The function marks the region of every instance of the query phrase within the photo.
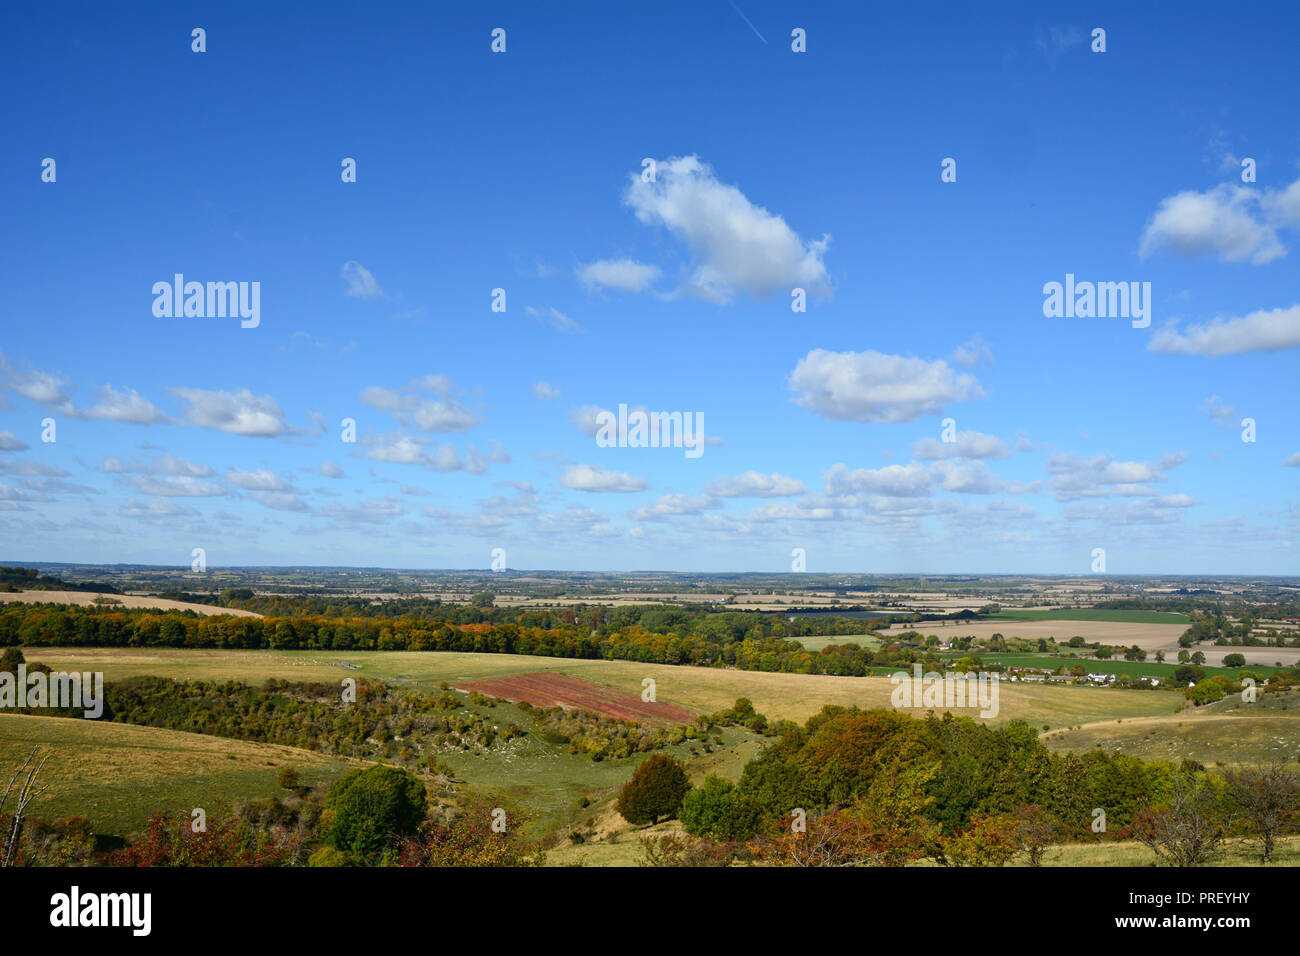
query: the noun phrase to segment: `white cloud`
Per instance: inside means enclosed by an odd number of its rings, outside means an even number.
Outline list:
[[[1037,482],[1027,485],[1008,481],[993,474],[988,465],[982,461],[954,461],[943,460],[932,463],[930,472],[944,491],[965,494],[992,494],[1003,493],[1018,494],[1038,490],[1041,484]]]
[[[30,447],[17,436],[13,433],[8,431],[0,431],[0,451],[19,451],[26,450]]]
[[[996,436],[973,431],[965,431],[956,434],[954,442],[945,442],[930,438],[921,439],[913,445],[913,457],[923,460],[938,460],[950,458],[979,459],[997,459],[1009,457],[1010,453],[1001,439]]]
[[[857,469],[850,471],[844,463],[836,463],[822,475],[826,495],[835,496],[866,494],[875,494],[890,497],[927,497],[931,491],[929,474],[924,466],[914,463],[907,465],[891,465],[878,469]]]
[[[215,473],[211,467],[176,457],[166,451],[150,462],[142,463],[134,461],[128,462],[117,458],[107,457],[103,460],[102,467],[106,473],[115,474],[135,473],[139,474],[173,476],[183,476],[199,478],[211,476]]]
[[[623,258],[614,260],[600,260],[578,268],[576,274],[583,284],[593,288],[609,288],[634,293],[641,293],[660,277],[662,271],[657,267],[637,262],[631,259]]]
[[[339,465],[330,460],[325,460],[321,465],[319,470],[322,475],[329,478],[340,479],[344,477],[344,471]]]
[[[480,423],[478,415],[451,397],[452,383],[443,375],[429,375],[412,382],[400,391],[376,386],[366,387],[360,394],[360,402],[390,413],[400,424],[412,426],[420,431],[434,433],[463,432]]]
[[[560,479],[560,483],[568,488],[590,492],[613,493],[626,493],[642,491],[650,487],[644,479],[622,472],[607,470],[599,466],[584,464],[570,466]]]
[[[1286,250],[1278,236],[1278,229],[1300,224],[1300,179],[1283,189],[1278,190],[1234,184],[1223,184],[1204,192],[1184,191],[1163,200],[1144,231],[1139,251],[1142,258],[1161,248],[1186,258],[1213,256],[1224,262],[1250,262],[1259,266],[1285,256]]]
[[[1219,318],[1209,322],[1190,326],[1186,332],[1179,331],[1175,324],[1161,329],[1151,338],[1147,349],[1163,354],[1196,355],[1216,357],[1254,352],[1270,352],[1300,346],[1300,303],[1291,307],[1257,311],[1244,316],[1227,319]]]
[[[707,483],[704,490],[711,495],[724,498],[753,497],[765,498],[794,496],[807,493],[808,489],[802,481],[776,473],[766,475],[756,471],[748,471],[740,475],[719,477]]]
[[[169,421],[166,417],[150,402],[133,389],[125,388],[118,390],[108,384],[101,388],[95,405],[77,412],[78,417],[138,424],[149,424]]]
[[[354,454],[376,461],[398,464],[415,464],[435,471],[444,472],[464,470],[465,464],[454,447],[448,444],[438,444],[428,440],[410,437],[401,431],[366,435],[360,441],[361,449]]]
[[[756,297],[801,286],[811,295],[827,295],[830,291],[829,277],[823,259],[830,236],[806,242],[788,226],[784,219],[751,202],[738,188],[719,182],[711,168],[694,156],[668,158],[657,163],[655,182],[643,182],[639,171],[632,174],[623,200],[643,223],[662,226],[685,243],[694,261],[694,270],[688,284],[678,293],[701,296],[719,302],[729,301],[737,288]]]
[[[362,298],[373,298],[382,295],[382,291],[374,277],[364,266],[353,260],[345,263],[341,270],[341,276],[348,284],[346,295]]]
[[[1075,455],[1063,453],[1051,456],[1046,467],[1053,476],[1051,484],[1055,497],[1061,501],[1100,497],[1154,497],[1157,493],[1151,484],[1167,481],[1165,473],[1187,460],[1185,453],[1165,454],[1158,462],[1117,461],[1106,453],[1085,460]]]
[[[275,510],[299,512],[309,511],[308,507],[298,495],[294,493],[281,491],[268,491],[256,490],[251,492],[248,497],[268,508]]]
[[[171,477],[132,476],[129,480],[136,490],[143,494],[156,497],[214,497],[227,495],[226,490],[217,483],[186,476]]]
[[[242,489],[258,491],[283,491],[291,488],[290,483],[281,477],[267,470],[250,471],[233,467],[227,470],[226,478],[230,483]]]
[[[690,496],[678,494],[670,494],[661,496],[653,502],[633,511],[630,516],[636,521],[651,521],[664,520],[670,517],[688,515],[697,515],[705,511],[719,507],[718,501],[708,496]]]
[[[1291,467],[1300,467],[1300,452],[1291,455],[1282,463],[1286,466]]]
[[[537,398],[543,400],[551,400],[559,398],[561,394],[560,390],[544,380],[540,380],[532,385],[532,394]]]
[[[274,437],[290,431],[284,419],[284,413],[274,398],[269,395],[256,396],[248,389],[232,392],[191,388],[171,388],[172,393],[191,403],[186,415],[191,424],[249,437]]]
[[[995,362],[991,349],[981,337],[976,336],[956,348],[951,357],[954,363],[965,368],[970,368],[982,365],[991,365]]]
[[[528,305],[525,309],[525,313],[546,323],[559,332],[571,334],[583,331],[578,323],[562,312],[552,307],[544,310],[540,310]]]
[[[803,408],[834,420],[881,423],[904,423],[925,415],[940,415],[948,403],[984,397],[984,393],[976,379],[968,374],[958,374],[943,360],[928,361],[872,351],[840,353],[817,349],[802,358],[789,377],[789,387],[798,393],[793,400]]]

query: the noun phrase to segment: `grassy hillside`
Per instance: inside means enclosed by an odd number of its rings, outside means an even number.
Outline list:
[[[655,679],[658,700],[686,707],[696,713],[713,713],[730,707],[738,697],[749,697],[757,711],[773,719],[807,720],[825,704],[889,707],[893,686],[887,677],[855,678],[656,665],[621,661],[581,660],[512,655],[432,652],[202,651],[178,649],[119,649],[35,648],[28,656],[58,669],[102,670],[107,680],[144,674],[184,679],[238,679],[258,683],[271,676],[292,680],[338,681],[350,675],[380,678],[427,691],[434,691],[443,680],[451,683],[545,670],[566,674],[640,694],[644,677]],[[998,722],[1020,718],[1036,726],[1062,727],[1108,719],[1168,715],[1184,699],[1179,692],[1082,687],[1006,685],[1001,688]]]
[[[1086,724],[1075,730],[1061,730],[1044,735],[1044,742],[1055,751],[1086,750],[1096,747],[1149,759],[1192,759],[1208,766],[1281,760],[1300,766],[1300,690],[1286,693],[1261,695],[1255,703],[1243,703],[1238,696],[1176,715]]]
[[[0,714],[0,769],[11,771],[35,746],[51,753],[39,780],[50,788],[32,806],[31,815],[57,819],[77,814],[88,818],[96,832],[123,835],[141,826],[155,809],[188,811],[200,806],[211,812],[221,801],[281,794],[276,779],[282,767],[296,768],[304,785],[328,782],[352,765],[347,761],[298,749],[139,726],[64,718]]]

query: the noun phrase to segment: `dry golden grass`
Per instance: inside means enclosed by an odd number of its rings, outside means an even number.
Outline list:
[[[126,608],[156,608],[166,610],[191,611],[204,616],[223,615],[250,617],[262,617],[262,615],[248,611],[144,596],[121,594],[100,594],[93,592],[46,590],[32,590],[15,592],[0,592],[0,602],[69,604],[79,606],[92,606],[99,597],[110,598],[119,603],[108,606]]]
[[[295,748],[141,726],[67,718],[0,714],[0,770],[10,771],[35,748],[50,755],[39,779],[49,789],[33,806],[32,815],[55,818],[81,814],[100,832],[123,834],[141,825],[154,810],[186,811],[200,806],[211,812],[218,804],[240,798],[283,794],[277,783],[278,772],[287,766],[297,770],[304,785],[320,783],[334,778],[353,764],[348,761]]]

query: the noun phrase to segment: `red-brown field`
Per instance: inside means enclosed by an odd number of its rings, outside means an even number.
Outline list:
[[[524,702],[541,707],[559,706],[633,721],[667,723],[691,723],[697,716],[684,708],[660,702],[645,702],[636,694],[560,674],[545,672],[536,672],[517,676],[466,682],[459,685],[461,689],[514,702]]]

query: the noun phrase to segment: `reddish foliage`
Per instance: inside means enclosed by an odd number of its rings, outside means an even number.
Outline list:
[[[518,676],[469,682],[459,685],[463,689],[514,702],[523,702],[542,707],[560,706],[606,715],[625,720],[671,723],[692,723],[697,716],[683,708],[663,703],[642,701],[638,695],[563,675],[540,672]]]

